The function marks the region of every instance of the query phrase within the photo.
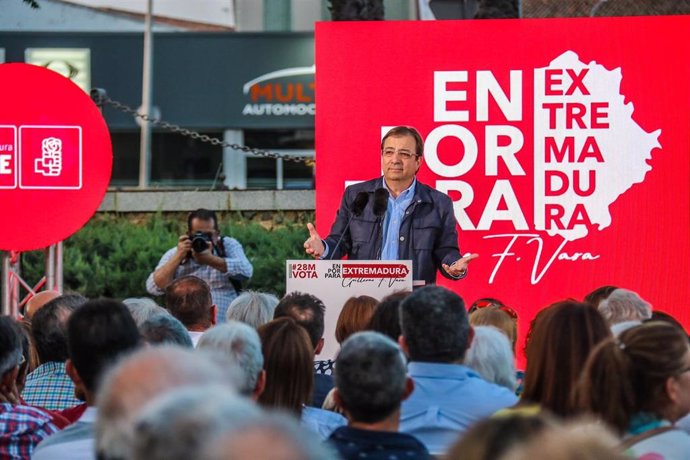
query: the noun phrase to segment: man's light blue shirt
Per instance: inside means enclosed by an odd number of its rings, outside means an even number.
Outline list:
[[[325,440],[329,438],[332,433],[339,427],[347,425],[347,419],[338,413],[318,408],[303,405],[301,419],[301,425],[319,436],[321,440]]]
[[[407,209],[410,205],[414,196],[416,185],[416,177],[410,186],[395,198],[390,194],[388,199],[386,216],[385,216],[383,232],[383,247],[381,255],[381,260],[397,260],[399,257],[399,247],[400,229],[402,221],[406,214]],[[384,177],[383,182],[383,187],[390,193]]]
[[[412,394],[402,405],[400,424],[400,431],[416,436],[427,448],[432,455],[444,455],[450,447],[468,428],[499,410],[517,404],[518,398],[507,389],[484,380],[473,370],[463,365],[422,362],[409,362],[408,373],[414,382],[415,388]]]

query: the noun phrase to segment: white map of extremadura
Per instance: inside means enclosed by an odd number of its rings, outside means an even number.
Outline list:
[[[549,235],[559,235],[570,241],[585,237],[588,232],[588,225],[597,225],[600,231],[611,224],[609,207],[619,196],[644,179],[651,166],[647,163],[654,149],[661,147],[658,141],[661,129],[649,133],[633,120],[634,102],[626,102],[621,90],[622,73],[620,68],[609,70],[596,62],[582,63],[574,52],[566,51],[551,62],[548,67],[535,69],[534,141],[535,151],[534,183],[535,187],[535,229],[547,231]]]

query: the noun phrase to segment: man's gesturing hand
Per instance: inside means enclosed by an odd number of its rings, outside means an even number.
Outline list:
[[[305,252],[310,255],[316,259],[320,258],[324,252],[325,248],[323,243],[320,237],[312,223],[308,223],[307,228],[309,232],[309,237],[304,244]]]
[[[473,260],[479,257],[479,255],[475,253],[467,254],[463,257],[455,262],[451,265],[443,264],[443,269],[451,276],[456,278],[462,276],[466,272],[468,264]]]

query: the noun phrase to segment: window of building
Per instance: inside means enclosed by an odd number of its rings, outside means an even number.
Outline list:
[[[90,49],[86,48],[27,48],[25,51],[25,62],[50,69],[62,75],[71,80],[87,93],[91,91],[91,74]]]
[[[211,188],[222,188],[223,181],[221,175],[222,147],[214,145],[174,133],[153,132],[151,142],[151,186],[169,186]],[[133,132],[117,132],[111,133],[113,148],[113,168],[111,186],[136,186],[138,181],[140,142],[140,134],[137,130]],[[222,132],[203,132],[209,136],[222,139]]]
[[[267,188],[272,189],[314,189],[314,170],[313,161],[308,163],[271,159],[246,154],[246,189],[253,189]],[[244,145],[271,151],[285,156],[302,157],[314,157],[314,130],[244,130]]]
[[[256,156],[239,151],[231,152],[229,177],[223,176],[223,148],[175,133],[153,132],[151,143],[152,156],[150,186],[155,187],[191,187],[203,189],[307,189],[314,188],[314,163],[295,162]],[[281,130],[244,130],[242,144],[271,151],[281,155],[314,158],[314,130]],[[113,165],[111,187],[132,187],[138,184],[140,133],[136,131],[111,132],[113,151]],[[223,140],[223,132],[212,131],[201,133]]]

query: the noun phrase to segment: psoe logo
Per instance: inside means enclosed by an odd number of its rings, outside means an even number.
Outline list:
[[[318,275],[316,271],[316,263],[292,263],[288,265],[288,274],[289,278],[304,279],[318,278]]]
[[[314,80],[315,66],[297,67],[282,69],[261,75],[243,84],[243,93],[249,100],[243,108],[242,114],[246,116],[315,116],[315,85]]]
[[[19,126],[2,125],[0,129],[0,189],[11,189],[78,190],[82,188],[82,126],[23,125]]]

